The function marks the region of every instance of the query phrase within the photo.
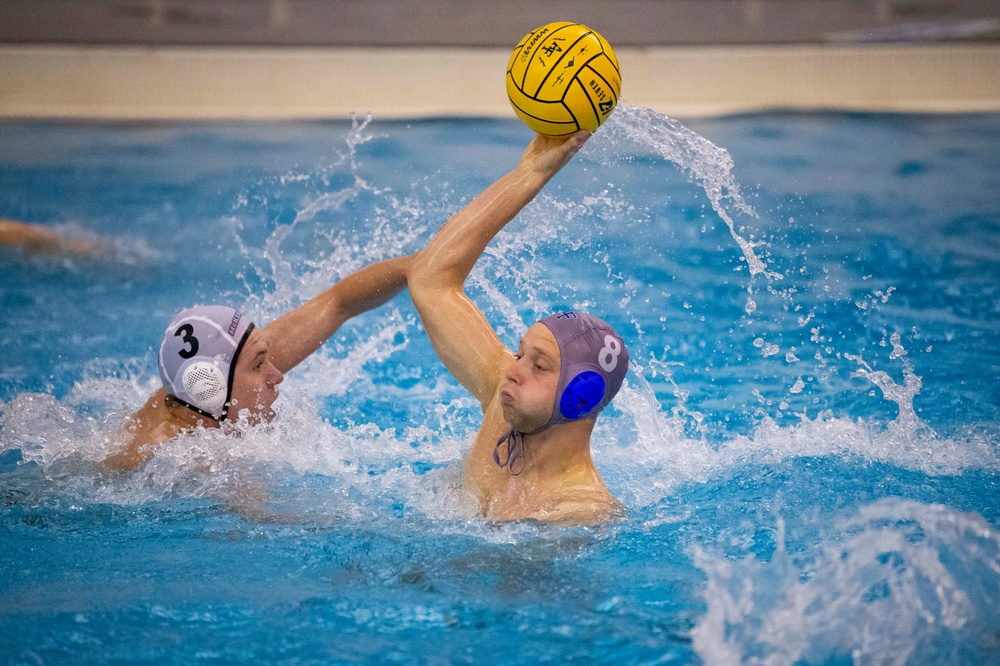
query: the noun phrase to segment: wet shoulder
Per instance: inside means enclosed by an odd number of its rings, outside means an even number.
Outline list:
[[[131,415],[122,428],[116,440],[119,444],[110,453],[101,465],[104,469],[112,471],[124,471],[133,469],[141,465],[144,460],[152,455],[151,447],[162,443],[176,436],[176,432],[172,425],[170,413],[165,404],[165,391],[161,388],[151,396],[141,408]]]
[[[568,525],[596,525],[623,519],[627,516],[627,511],[624,505],[615,498],[604,488],[581,488],[564,494],[550,504],[539,513],[539,518],[550,521]]]

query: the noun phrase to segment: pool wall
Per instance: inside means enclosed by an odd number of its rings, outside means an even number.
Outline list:
[[[0,44],[0,117],[125,120],[346,118],[353,112],[383,118],[442,116],[512,117],[502,84],[503,70],[510,52],[507,48],[403,47],[371,49],[352,47],[143,46],[38,44]],[[623,102],[678,117],[705,116],[773,109],[827,109],[918,112],[1000,111],[1000,44],[992,42],[930,44],[624,47],[617,50],[623,73]]]

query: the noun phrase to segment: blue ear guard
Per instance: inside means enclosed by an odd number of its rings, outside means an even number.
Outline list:
[[[560,412],[564,418],[577,419],[587,414],[599,404],[604,396],[606,387],[605,381],[600,373],[593,371],[585,371],[580,373],[568,383],[560,399]]]

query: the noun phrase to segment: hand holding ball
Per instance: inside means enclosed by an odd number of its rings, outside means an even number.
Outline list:
[[[621,85],[620,69],[615,54],[606,40],[597,33],[583,25],[566,22],[554,22],[538,28],[527,35],[513,51],[507,68],[506,89],[515,112],[533,131],[550,136],[565,136],[580,130],[594,131],[610,116],[618,101]]]

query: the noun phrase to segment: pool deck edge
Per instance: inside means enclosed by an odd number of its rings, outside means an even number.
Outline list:
[[[284,119],[337,119],[369,113],[378,118],[454,116],[514,117],[504,94],[503,71],[510,51],[503,49],[416,48],[297,48],[0,45],[0,117],[41,119],[163,120]],[[617,51],[623,74],[623,104],[647,107],[678,118],[780,109],[799,110],[829,109],[942,113],[1000,111],[1000,45],[988,43],[965,44],[848,46],[817,45],[734,47],[707,46],[622,48]]]

